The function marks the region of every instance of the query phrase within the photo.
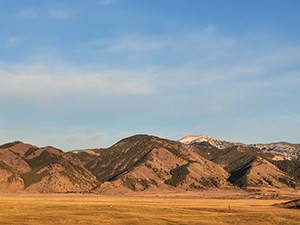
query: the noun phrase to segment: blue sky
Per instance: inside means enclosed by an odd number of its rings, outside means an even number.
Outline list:
[[[19,140],[41,146],[52,145],[65,150],[109,146],[121,138],[138,133],[152,134],[171,139],[178,139],[186,135],[205,133],[221,139],[251,143],[259,142],[286,141],[300,143],[300,13],[300,2],[296,0],[225,1],[217,0],[67,0],[0,0],[0,143]]]

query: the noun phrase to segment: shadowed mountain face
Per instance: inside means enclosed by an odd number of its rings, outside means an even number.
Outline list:
[[[284,159],[282,155],[275,154],[270,151],[265,151],[251,145],[221,141],[206,136],[200,138],[196,136],[185,138],[183,143],[146,135],[136,135],[122,140],[111,147],[104,149],[94,149],[65,152],[52,147],[41,148],[20,142],[9,143],[0,146],[0,192],[30,192],[53,193],[80,192],[107,193],[122,193],[136,191],[165,191],[202,190],[212,188],[245,188],[252,187],[293,188],[299,185],[300,177],[300,161],[295,159],[291,160]]]

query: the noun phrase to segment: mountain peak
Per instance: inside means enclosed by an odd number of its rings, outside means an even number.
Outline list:
[[[200,135],[192,135],[186,136],[184,137],[179,140],[180,142],[185,144],[189,144],[193,142],[203,142],[213,139],[217,140],[216,139],[206,134],[202,134]]]
[[[235,146],[242,146],[251,149],[261,150],[262,151],[271,153],[289,160],[294,159],[300,159],[300,144],[293,144],[286,142],[277,142],[265,144],[246,144],[238,142],[230,142],[218,139],[217,139],[206,134],[201,134],[203,135],[192,135],[186,136],[180,139],[179,142],[186,145],[195,145],[206,142],[215,147],[219,149],[224,149]]]
[[[228,142],[221,140],[217,139],[206,134],[203,134],[199,135],[193,135],[187,136],[179,140],[181,143],[189,145],[198,143],[207,142],[216,147],[220,149],[224,149],[232,146],[233,145],[229,142]]]
[[[25,144],[23,142],[19,141],[14,141],[12,142],[11,142],[0,145],[0,149],[4,149],[7,148],[12,147],[18,144]]]

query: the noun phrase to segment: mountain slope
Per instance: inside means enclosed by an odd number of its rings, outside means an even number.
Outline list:
[[[31,170],[30,165],[25,161],[24,156],[25,152],[30,151],[31,148],[35,148],[34,146],[25,144],[20,142],[11,142],[13,143],[8,143],[0,146],[0,178],[1,176],[0,185],[0,191],[9,192],[15,192],[20,191],[24,189],[24,181],[20,175],[27,172]]]
[[[231,176],[230,175],[229,181],[238,186],[243,187],[271,187],[275,188],[296,187],[296,181],[291,177],[287,175],[282,171],[277,168],[277,167],[261,157],[257,157],[249,163],[244,165],[244,166],[230,172]]]
[[[280,161],[273,161],[274,155],[270,153],[251,149],[248,149],[248,146],[244,145],[235,146],[224,149],[219,149],[206,142],[198,143],[200,142],[195,142],[188,146],[193,150],[193,151],[207,159],[208,159],[220,165],[230,174],[229,181],[233,184],[242,188],[249,187],[273,187],[277,188],[288,187],[296,187],[299,180],[297,177],[293,176],[277,167],[276,163],[280,163]]]
[[[64,192],[79,192],[88,191],[94,187],[98,183],[96,179],[82,164],[79,160],[59,150],[52,147],[40,148],[19,142],[15,142],[0,146],[0,170],[1,176],[0,187],[0,191],[5,192],[18,191],[51,193]]]
[[[281,160],[279,161],[273,161],[274,166],[275,165],[282,171],[294,178],[299,182],[300,182],[300,160]]]
[[[97,192],[109,191],[113,189],[118,189],[136,191],[141,191],[151,188],[163,190],[164,189],[180,189],[184,190],[201,189],[212,187],[226,187],[231,186],[227,181],[229,174],[219,166],[214,163],[207,160],[196,154],[189,149],[185,147],[180,143],[163,139],[157,137],[144,135],[137,135],[122,140],[113,146],[107,149],[103,149],[96,151],[100,156],[86,165],[89,170],[95,175],[102,184],[97,188]]]

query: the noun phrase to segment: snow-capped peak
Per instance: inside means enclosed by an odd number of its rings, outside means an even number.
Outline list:
[[[232,146],[233,144],[228,142],[217,139],[205,134],[201,134],[203,135],[194,135],[186,136],[178,141],[184,144],[190,145],[196,143],[207,142],[216,147],[220,149],[224,149]]]
[[[210,137],[209,135],[203,134],[201,135],[192,135],[184,137],[179,140],[180,142],[185,144],[189,144],[193,142],[204,142],[215,138]]]
[[[245,144],[238,142],[231,142],[220,140],[205,134],[201,134],[203,135],[191,135],[182,138],[178,141],[186,145],[190,146],[199,143],[206,142],[215,147],[219,149],[224,149],[235,146],[242,146],[253,150],[253,149],[271,153],[289,160],[294,159],[300,160],[300,144],[293,144],[285,142],[272,143],[268,144]]]

